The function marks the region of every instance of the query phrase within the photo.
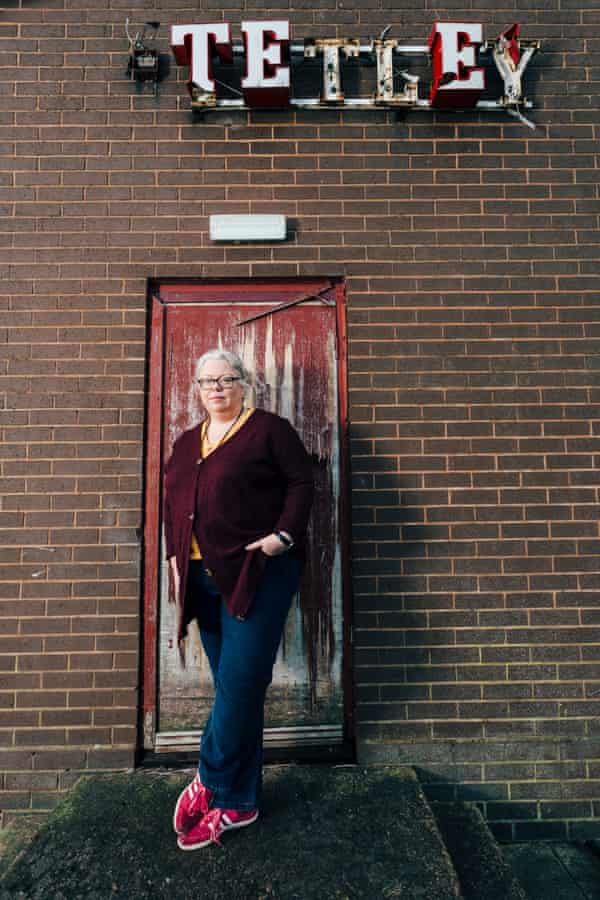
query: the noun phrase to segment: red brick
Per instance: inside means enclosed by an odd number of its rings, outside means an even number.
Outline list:
[[[225,126],[217,113],[194,123],[174,100],[179,87],[167,78],[156,97],[134,95],[127,80],[104,71],[115,49],[100,9],[86,24],[62,9],[13,9],[4,33],[7,63],[0,203],[11,205],[0,229],[0,263],[11,267],[1,284],[11,329],[0,336],[6,394],[0,473],[4,512],[2,557],[5,628],[0,643],[18,703],[31,693],[56,699],[68,691],[68,707],[7,708],[10,746],[34,740],[41,717],[39,748],[54,739],[61,752],[43,751],[51,779],[37,782],[35,803],[50,806],[76,775],[61,770],[132,765],[135,732],[139,615],[139,528],[141,521],[147,278],[347,276],[353,488],[354,625],[359,743],[397,754],[421,740],[415,754],[479,752],[485,761],[490,816],[513,836],[568,835],[561,819],[576,816],[584,826],[594,810],[586,794],[538,803],[534,785],[563,777],[527,768],[558,749],[560,740],[597,733],[593,686],[600,655],[596,606],[598,577],[598,356],[597,205],[591,194],[598,115],[580,78],[599,27],[584,9],[585,38],[552,1],[530,36],[567,44],[570,52],[534,57],[530,72],[540,67],[532,98],[553,123],[530,134],[515,120],[458,112],[435,116],[408,112],[402,123],[383,111],[256,112]],[[214,211],[271,212],[274,206],[294,219],[295,234],[280,246],[207,246],[207,216]],[[368,39],[368,26],[351,11],[303,3],[292,22],[298,38],[320,24]],[[585,745],[589,766],[564,777],[584,786],[600,748]],[[453,772],[453,777],[479,783],[482,763]],[[98,738],[107,745],[97,758],[87,753]],[[509,801],[515,785],[524,785],[517,809]],[[508,765],[504,739],[525,738],[512,746]],[[81,77],[92,63],[102,80]],[[541,712],[536,727],[520,715]],[[423,7],[413,14],[431,25]]]

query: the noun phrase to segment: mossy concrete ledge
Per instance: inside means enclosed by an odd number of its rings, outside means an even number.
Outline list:
[[[163,898],[221,900],[321,900],[325,898],[401,898],[405,900],[448,900],[461,897],[458,880],[432,814],[412,769],[391,767],[325,766],[270,766],[265,773],[262,814],[254,827],[224,835],[223,845],[185,853],[178,849],[172,827],[172,810],[177,797],[192,773],[142,772],[89,777],[82,780],[48,818],[35,837],[14,860],[0,884],[0,900],[90,900]]]
[[[455,803],[451,804],[433,803],[432,808],[437,820],[439,828],[459,878],[462,892],[466,900],[528,900],[526,895],[477,806],[469,803]]]

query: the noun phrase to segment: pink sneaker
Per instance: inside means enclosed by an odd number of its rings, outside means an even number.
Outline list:
[[[181,834],[190,831],[208,811],[212,792],[202,784],[198,773],[193,781],[183,790],[179,797],[174,811],[173,826],[176,833]]]
[[[185,834],[179,834],[177,841],[179,848],[185,851],[199,849],[213,843],[220,844],[220,836],[226,831],[247,826],[255,822],[258,817],[258,810],[245,810],[241,811],[231,810],[225,810],[217,807],[209,810],[197,825]]]

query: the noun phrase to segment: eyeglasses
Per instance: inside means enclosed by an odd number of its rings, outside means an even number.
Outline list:
[[[224,375],[217,378],[201,377],[197,379],[199,385],[202,390],[215,388],[222,389],[231,389],[236,381],[240,381],[242,379],[238,376],[234,376]]]

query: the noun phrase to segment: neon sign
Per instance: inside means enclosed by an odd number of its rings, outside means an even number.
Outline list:
[[[365,45],[357,39],[306,39],[301,43],[292,42],[289,21],[285,20],[241,21],[242,42],[233,43],[229,24],[225,22],[171,26],[171,45],[178,65],[189,67],[188,87],[194,109],[288,107],[319,108],[337,106],[372,108],[504,109],[526,122],[520,110],[532,106],[522,93],[521,76],[538,47],[540,42],[519,40],[520,25],[516,23],[507,28],[493,41],[484,42],[482,24],[458,22],[433,24],[427,45],[406,45],[388,36],[389,28],[377,39]],[[319,97],[296,97],[291,94],[292,73],[300,72],[298,64],[310,59],[321,59],[321,86]],[[347,97],[344,88],[344,69],[349,60],[375,68],[375,85],[369,96]],[[432,69],[432,79],[428,97],[419,96],[420,76],[397,67],[403,57],[425,56]],[[486,54],[490,54],[504,86],[504,93],[495,100],[483,98],[486,71],[479,63]],[[246,63],[238,87],[229,80],[225,83],[216,77],[215,66],[233,67],[237,56]],[[217,84],[223,87],[218,96]]]

